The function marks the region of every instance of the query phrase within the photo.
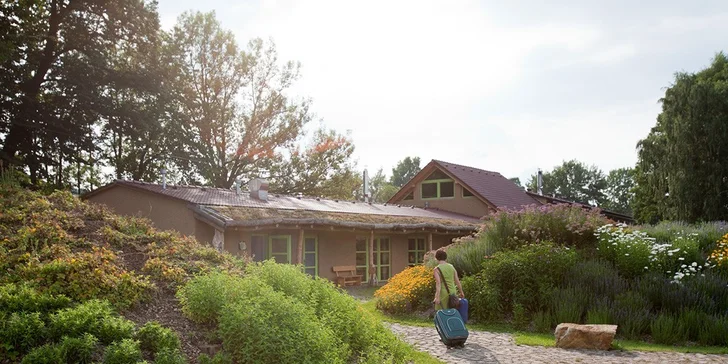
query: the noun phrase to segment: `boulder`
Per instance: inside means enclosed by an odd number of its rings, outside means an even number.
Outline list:
[[[582,325],[570,323],[562,323],[557,326],[555,330],[556,347],[568,349],[581,349],[608,350],[611,346],[617,330],[617,325]]]

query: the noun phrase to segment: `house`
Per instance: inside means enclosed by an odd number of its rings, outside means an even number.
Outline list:
[[[504,210],[516,210],[529,205],[539,205],[563,203],[581,206],[585,208],[593,208],[592,206],[526,191],[499,173],[437,160],[432,160],[391,198],[387,203],[394,204],[402,204],[426,208],[433,208],[478,218],[485,216],[499,209]],[[617,222],[635,223],[631,216],[607,210],[600,210],[603,215]]]
[[[303,264],[307,273],[331,279],[335,277],[333,266],[355,266],[356,272],[368,280],[385,281],[408,266],[422,263],[425,252],[447,245],[455,238],[470,234],[477,229],[478,220],[471,216],[430,208],[426,209],[395,204],[377,204],[296,196],[280,196],[267,193],[267,182],[257,179],[250,182],[248,191],[242,191],[239,185],[233,190],[195,186],[181,186],[119,180],[84,195],[85,200],[106,205],[119,214],[148,217],[157,228],[175,230],[184,235],[194,235],[199,241],[208,242],[218,249],[239,255],[247,255],[256,260],[273,258],[278,262]]]

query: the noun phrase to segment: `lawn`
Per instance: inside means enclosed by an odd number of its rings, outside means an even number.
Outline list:
[[[728,354],[728,347],[722,347],[690,346],[675,346],[656,344],[638,341],[615,339],[613,345],[613,350],[632,351],[669,352],[713,354]],[[517,345],[522,345],[552,347],[556,346],[553,334],[547,334],[519,331],[515,329],[508,323],[489,323],[487,324],[475,323],[467,325],[470,330],[484,331],[502,333],[508,333],[512,334]],[[429,327],[434,325],[431,319],[418,315],[388,315],[376,309],[376,303],[372,296],[378,287],[370,287],[369,299],[361,303],[361,307],[366,311],[383,321],[405,325],[424,327]]]

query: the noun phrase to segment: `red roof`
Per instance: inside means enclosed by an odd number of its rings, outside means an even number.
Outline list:
[[[540,203],[527,194],[523,188],[519,187],[513,182],[497,172],[490,171],[437,160],[432,160],[441,168],[458,179],[468,188],[472,191],[480,195],[499,208],[517,209],[527,205],[540,205]]]
[[[186,201],[192,204],[202,205],[230,206],[290,210],[297,210],[374,215],[382,215],[459,220],[477,224],[478,219],[458,214],[440,210],[418,208],[388,204],[370,204],[361,202],[305,197],[284,196],[269,194],[268,200],[264,201],[251,197],[248,191],[243,191],[239,194],[232,190],[217,188],[197,186],[183,186],[169,185],[165,188],[158,184],[134,181],[118,180],[113,183],[86,194],[84,199],[114,185],[121,185],[140,189],[173,198]]]

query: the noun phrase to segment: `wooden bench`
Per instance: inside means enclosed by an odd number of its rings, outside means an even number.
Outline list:
[[[336,273],[335,283],[341,287],[348,286],[356,286],[361,285],[362,280],[362,276],[356,274],[356,266],[335,266],[331,268],[335,274]]]

